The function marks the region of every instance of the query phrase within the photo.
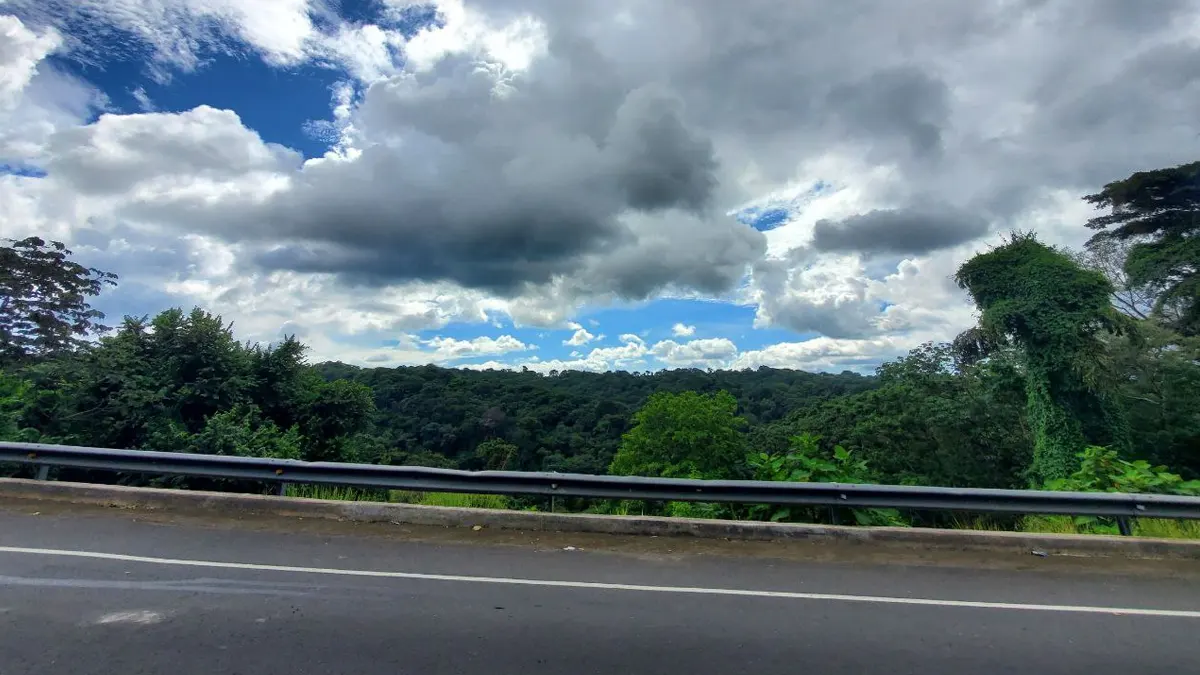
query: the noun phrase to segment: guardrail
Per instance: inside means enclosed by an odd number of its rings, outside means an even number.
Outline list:
[[[1128,517],[1200,519],[1200,497],[1149,494],[1065,492],[851,484],[697,480],[554,473],[492,471],[476,472],[418,467],[319,462],[24,443],[0,442],[0,461],[38,466],[38,479],[47,479],[50,466],[119,472],[252,480],[279,484],[282,495],[288,483],[295,483],[423,491],[670,501],[684,501],[1002,513],[1079,515],[1117,518],[1122,534],[1129,534]]]

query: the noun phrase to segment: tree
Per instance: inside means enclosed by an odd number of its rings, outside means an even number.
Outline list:
[[[868,463],[882,482],[891,483],[964,487],[1017,488],[1029,463],[1031,442],[1024,411],[1024,378],[1008,351],[998,352],[973,366],[955,366],[953,348],[947,344],[925,344],[878,369],[880,388],[802,405],[785,420],[754,433],[753,450],[784,455],[793,444],[789,439],[810,434],[822,436],[822,452],[831,453],[839,444]]]
[[[300,419],[300,428],[307,442],[304,459],[311,461],[344,461],[353,459],[347,451],[347,443],[352,436],[366,427],[375,408],[370,388],[362,384],[345,380],[316,383]]]
[[[1032,234],[1015,233],[1007,242],[964,263],[955,274],[958,285],[968,291],[981,312],[980,330],[997,341],[1010,342],[1021,349],[1024,357],[1028,414],[1034,441],[1032,476],[1040,482],[1068,476],[1075,468],[1078,455],[1089,444],[1128,447],[1128,431],[1119,408],[1113,403],[1110,390],[1114,379],[1106,368],[1108,362],[1103,333],[1127,333],[1133,323],[1114,309],[1110,301],[1113,285],[1099,272],[1082,268],[1063,253],[1037,241]]]
[[[1087,246],[1091,250],[1102,246],[1106,240],[1133,242],[1123,268],[1133,285],[1151,288],[1156,297],[1152,312],[1166,318],[1180,331],[1190,335],[1200,334],[1200,161],[1174,167],[1135,173],[1127,178],[1107,184],[1101,192],[1083,197],[1094,207],[1110,209],[1110,214],[1089,219],[1087,226],[1102,231],[1092,237]]]
[[[482,462],[484,468],[490,470],[510,470],[519,452],[519,448],[513,444],[498,438],[493,438],[483,442],[477,447],[475,452],[476,458]]]
[[[1083,267],[1102,273],[1113,284],[1112,302],[1119,311],[1135,319],[1147,319],[1154,310],[1156,298],[1155,289],[1148,283],[1135,283],[1125,268],[1133,243],[1132,241],[1106,237],[1094,240],[1082,251],[1069,251],[1070,257]]]
[[[116,275],[81,265],[69,259],[72,254],[60,241],[48,242],[36,236],[20,240],[6,239],[11,245],[0,247],[0,364],[72,350],[83,344],[90,335],[103,333],[107,328],[99,323],[105,316],[88,304],[88,299],[99,294],[106,285],[115,285]]]
[[[1144,321],[1139,326],[1140,341],[1117,337],[1109,342],[1115,371],[1121,373],[1117,393],[1129,419],[1133,449],[1132,456],[1149,460],[1155,464],[1164,464],[1192,479],[1200,478],[1200,406],[1195,402],[1200,401],[1200,337],[1184,337],[1153,321]]]
[[[634,416],[635,426],[625,434],[610,469],[613,474],[712,479],[734,478],[744,471],[745,441],[742,430],[746,421],[737,415],[737,400],[725,390],[709,395],[686,391],[678,394],[660,392],[652,395]]]

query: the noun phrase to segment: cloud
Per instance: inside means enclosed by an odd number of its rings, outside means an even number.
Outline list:
[[[15,17],[0,14],[0,165],[25,169],[37,168],[44,157],[46,141],[56,130],[81,124],[99,107],[105,104],[105,97],[93,87],[51,66],[46,59],[64,49],[65,39],[53,28],[34,30]]]
[[[520,351],[526,351],[537,348],[520,341],[511,335],[502,335],[496,338],[483,336],[468,340],[457,339],[446,337],[437,337],[423,342],[435,350],[433,356],[438,361],[447,361],[484,356],[491,356]]]
[[[681,323],[676,323],[672,328],[672,334],[677,337],[688,337],[694,334],[696,329],[695,326],[688,325]]]
[[[594,340],[596,336],[577,323],[572,322],[567,325],[574,332],[571,337],[563,341],[563,345],[576,346],[580,346],[588,343]]]
[[[248,181],[259,175],[269,180],[292,166],[299,166],[300,154],[281,146],[262,142],[258,134],[244,127],[237,113],[201,106],[182,113],[104,114],[93,124],[57,131],[48,142],[46,166],[55,181],[62,181],[76,193],[111,196],[128,199],[124,213],[133,217],[143,212],[150,219],[173,207],[202,206],[207,201],[231,201],[240,198]]]
[[[825,252],[843,252],[909,254],[926,253],[976,239],[988,231],[988,221],[980,215],[959,210],[941,205],[899,210],[874,210],[838,221],[820,220],[815,224],[812,243],[815,249]]]
[[[0,15],[0,106],[12,107],[33,79],[39,63],[62,46],[62,39],[58,32],[50,28],[39,33],[31,30],[15,17]]]
[[[728,338],[714,338],[712,339],[698,339],[681,344],[671,340],[662,341],[654,345],[650,352],[669,368],[727,368],[738,351],[736,345]]]
[[[148,52],[151,63],[159,68],[158,74],[169,78],[167,67],[189,71],[201,66],[206,56],[216,53],[237,53],[248,47],[269,63],[280,66],[295,65],[309,58],[310,44],[319,34],[313,19],[330,16],[330,6],[322,0],[275,0],[271,2],[234,2],[223,0],[9,0],[6,9],[38,25],[53,25],[72,37],[80,57],[102,58],[106,50],[127,50],[131,55]],[[124,32],[125,36],[113,36],[113,30]]]
[[[136,285],[224,312],[256,335],[274,335],[287,319],[302,319],[321,353],[366,354],[354,341],[506,316],[516,325],[561,326],[583,309],[663,297],[711,298],[753,305],[756,325],[819,334],[824,342],[737,353],[742,362],[840,364],[890,353],[919,335],[944,340],[972,319],[969,305],[947,280],[959,260],[981,249],[989,233],[1032,224],[1057,243],[1077,244],[1088,236],[1078,196],[1137,170],[1190,161],[1200,124],[1196,2],[1170,1],[1146,13],[1117,0],[1094,2],[1082,11],[1071,0],[927,0],[911,3],[654,2],[438,1],[439,22],[413,31],[391,20],[346,22],[335,2],[194,0],[7,0],[0,21],[0,160],[46,177],[0,176],[0,214],[6,226],[64,235]],[[48,62],[48,55],[99,66],[111,57],[142,60],[162,78],[202,67],[213,54],[233,54],[285,69],[311,64],[334,69],[341,80],[328,117],[309,128],[332,145],[328,155],[306,161],[234,112],[203,105],[187,111],[103,115],[103,95]],[[619,352],[583,352],[581,367],[651,367],[659,361],[646,344],[623,339]],[[440,359],[420,343],[392,359]],[[149,303],[149,291],[128,302]]]
[[[950,93],[946,84],[931,73],[912,66],[898,66],[876,71],[858,80],[835,85],[827,94],[826,103],[833,125],[842,128],[850,137],[863,139],[873,144],[880,139],[887,139],[900,144],[918,158],[942,153],[942,134],[950,119]],[[881,146],[874,146],[871,151],[877,154]]]

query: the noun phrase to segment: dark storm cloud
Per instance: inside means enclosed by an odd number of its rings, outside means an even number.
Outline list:
[[[916,156],[936,155],[942,151],[942,130],[949,120],[948,90],[945,84],[923,71],[910,66],[879,71],[859,81],[833,87],[827,99],[827,103],[838,124],[844,127],[850,135],[874,141],[890,138],[904,140]]]
[[[988,231],[988,222],[978,215],[943,206],[898,210],[875,210],[838,221],[820,220],[814,226],[812,246],[820,252],[851,252],[867,254],[922,254],[976,239]]]
[[[294,186],[254,214],[264,236],[290,241],[261,253],[256,261],[267,268],[336,273],[353,282],[379,285],[407,280],[445,280],[506,295],[578,271],[584,259],[605,255],[626,256],[608,265],[631,271],[607,289],[641,297],[670,282],[722,291],[738,278],[720,266],[694,271],[695,259],[678,261],[679,268],[664,267],[663,260],[646,260],[631,246],[649,234],[629,228],[628,219],[638,213],[657,213],[657,221],[640,221],[650,229],[672,228],[670,220],[709,215],[718,167],[711,141],[687,124],[683,102],[662,86],[637,87],[616,98],[616,90],[582,84],[571,109],[558,90],[530,87],[497,92],[493,79],[449,61],[440,65],[440,74],[381,83],[368,90],[362,109],[363,130],[374,139],[400,138],[399,147],[381,144],[368,147],[356,161],[306,167]],[[763,250],[761,236],[732,219],[688,220],[702,230],[691,239],[746,256],[731,263],[742,271]],[[565,63],[552,54],[540,67],[552,79],[577,68],[569,59],[591,54],[566,41]],[[661,280],[647,287],[641,264],[660,267]]]

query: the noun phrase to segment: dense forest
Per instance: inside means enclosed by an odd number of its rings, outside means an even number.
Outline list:
[[[777,480],[847,481],[956,486],[1200,493],[1200,163],[1134,174],[1084,198],[1108,213],[1081,224],[1097,231],[1082,252],[1043,245],[1033,233],[1016,232],[961,265],[955,279],[979,308],[979,324],[946,343],[927,343],[869,375],[821,374],[765,368],[742,371],[669,370],[649,374],[456,370],[438,367],[362,368],[339,363],[308,364],[304,345],[292,337],[271,345],[243,344],[222,319],[201,309],[168,309],[154,317],[128,317],[111,329],[87,301],[118,280],[110,273],[80,266],[63,244],[30,238],[0,246],[0,439],[108,447],[463,468]],[[670,513],[785,519],[819,519],[823,515],[754,508],[729,511],[703,505],[657,505]],[[863,522],[897,522],[895,513],[854,514]]]

